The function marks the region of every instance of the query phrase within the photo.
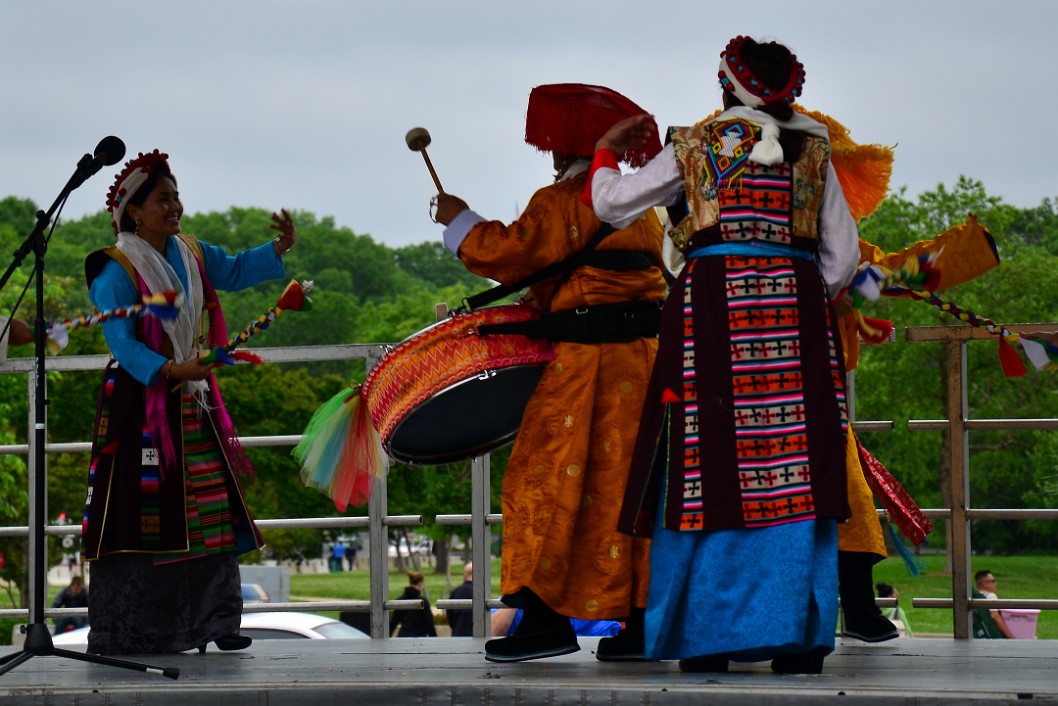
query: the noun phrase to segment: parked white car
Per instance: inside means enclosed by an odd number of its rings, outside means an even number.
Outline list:
[[[292,612],[260,612],[256,613],[243,613],[241,622],[240,633],[256,640],[290,639],[371,639],[367,634],[351,626],[331,618],[310,613]],[[87,645],[89,626],[67,632],[53,637],[53,644],[58,647],[82,646]],[[211,644],[208,649],[215,650],[215,646]]]

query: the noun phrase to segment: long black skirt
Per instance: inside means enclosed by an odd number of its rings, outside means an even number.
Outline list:
[[[123,654],[178,653],[239,632],[243,604],[240,587],[240,575],[237,554],[232,551],[172,563],[155,564],[151,554],[115,554],[102,557],[90,563],[89,620],[88,652],[101,655]]]

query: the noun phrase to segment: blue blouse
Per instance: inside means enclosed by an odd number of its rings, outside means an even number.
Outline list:
[[[282,258],[277,255],[271,240],[265,244],[231,256],[222,248],[201,242],[205,274],[216,290],[237,291],[251,287],[263,281],[285,276],[285,268]],[[102,325],[104,336],[115,360],[139,382],[148,385],[155,380],[167,358],[149,348],[136,338],[136,318],[110,319]],[[137,285],[118,261],[109,260],[91,285],[89,293],[93,303],[100,311],[140,304],[141,298]],[[186,290],[188,280],[175,236],[169,236],[166,245],[165,255]]]

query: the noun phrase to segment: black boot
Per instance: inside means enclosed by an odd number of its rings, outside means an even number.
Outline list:
[[[824,661],[827,651],[822,648],[817,648],[805,653],[785,655],[779,656],[772,660],[771,668],[774,673],[781,674],[821,674]]]
[[[632,613],[625,621],[625,625],[617,635],[600,639],[596,655],[597,659],[601,661],[622,662],[645,661],[644,632],[645,608],[632,608]]]
[[[522,620],[512,635],[487,641],[485,647],[485,659],[494,662],[514,662],[545,658],[578,652],[579,646],[569,618],[554,611],[530,590],[525,587],[515,598],[514,602],[519,603],[523,611]]]
[[[883,616],[874,599],[873,586],[873,566],[876,556],[871,553],[838,551],[839,594],[843,616],[843,635],[869,642],[880,642],[897,638],[899,634],[894,624]]]

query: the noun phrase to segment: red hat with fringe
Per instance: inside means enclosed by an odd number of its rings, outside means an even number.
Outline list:
[[[536,86],[530,94],[526,122],[526,142],[542,151],[590,158],[595,152],[595,144],[611,126],[623,119],[648,113],[623,95],[606,87],[586,84],[565,83]],[[620,160],[634,167],[643,166],[662,149],[656,123],[650,119],[653,137],[646,145],[619,156]]]

